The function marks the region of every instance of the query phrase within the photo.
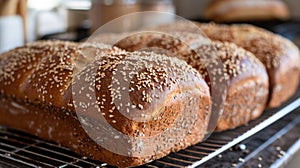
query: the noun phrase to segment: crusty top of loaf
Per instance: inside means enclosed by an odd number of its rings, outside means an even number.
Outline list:
[[[163,34],[144,33],[131,35],[117,43],[116,46],[129,51],[142,50],[144,49],[160,53],[164,53],[170,56],[174,56],[183,60],[196,69],[206,78],[206,81],[214,82],[215,83],[227,81],[227,82],[231,79],[236,77],[241,74],[250,74],[255,72],[248,68],[251,67],[258,71],[263,70],[265,73],[265,69],[261,62],[251,53],[239,47],[232,43],[215,41],[212,42],[206,38],[193,33],[183,32],[170,32]],[[207,70],[208,66],[213,66],[214,68]],[[212,79],[209,79],[208,72],[209,71]],[[181,22],[176,22],[180,25],[181,25]]]
[[[219,82],[226,81],[229,83],[233,83],[239,80],[245,79],[250,76],[255,76],[259,75],[265,81],[269,81],[263,64],[251,53],[239,47],[232,43],[224,42],[214,41],[209,45],[203,45],[197,48],[196,52],[201,55],[193,57],[190,61],[190,64],[197,68],[201,74],[207,75],[206,72],[207,70],[205,68],[212,64],[215,61],[220,60],[222,64],[222,71],[219,67],[215,69],[209,69],[210,73],[214,76],[218,73],[222,72],[224,74],[220,79],[219,77]],[[230,84],[229,84],[229,86],[235,86]]]
[[[222,17],[223,15],[235,10],[235,9],[239,9],[242,11],[243,9],[252,8],[258,8],[267,10],[268,12],[271,11],[271,15],[275,18],[287,18],[289,15],[288,9],[285,3],[279,0],[212,0],[205,9],[204,13],[204,17],[211,19],[215,19],[215,17]],[[261,18],[264,18],[264,15],[258,14]],[[250,13],[249,16],[253,16],[253,13]]]
[[[26,99],[32,102],[41,102],[59,107],[63,106],[63,102],[62,98],[64,95],[66,90],[72,81],[72,77],[78,67],[76,64],[84,63],[86,61],[91,59],[84,55],[85,51],[78,44],[70,42],[54,41],[38,41],[40,42],[29,43],[22,47],[17,48],[1,54],[0,59],[0,90],[2,95],[22,99]],[[98,51],[98,54],[102,52],[111,52],[115,49],[107,45],[101,44],[93,45],[91,44],[84,48],[87,49],[91,47]]]
[[[239,46],[242,47],[251,52],[268,68],[277,68],[283,60],[288,59],[299,60],[299,51],[297,47],[290,41],[278,35],[276,35],[263,29],[250,25],[228,25],[206,24],[199,24],[200,27],[208,37],[214,40],[233,42]],[[294,66],[299,66],[298,64]]]
[[[55,107],[59,109],[67,109],[77,113],[78,108],[84,112],[83,116],[89,116],[89,119],[96,120],[100,118],[96,116],[102,114],[110,124],[114,125],[116,129],[127,134],[136,135],[153,134],[162,130],[174,122],[177,117],[170,118],[173,113],[164,113],[166,105],[173,101],[173,96],[177,96],[182,94],[187,90],[195,90],[208,98],[210,97],[208,86],[197,71],[183,61],[178,59],[171,58],[150,52],[126,52],[120,49],[102,44],[88,44],[79,45],[75,43],[56,41],[43,41],[34,43],[7,52],[0,55],[0,80],[1,96],[11,97],[39,105],[46,106]],[[99,113],[95,110],[87,111],[96,106],[99,106],[102,113]],[[94,59],[90,59],[88,55],[94,56]],[[129,112],[128,117],[123,116]],[[95,100],[91,100],[94,94]],[[143,123],[146,125],[141,129]]]
[[[287,60],[295,60],[289,63],[291,66],[298,67],[300,66],[296,60],[300,60],[299,50],[298,47],[289,40],[279,35],[277,35],[261,28],[246,24],[235,24],[231,25],[208,23],[202,23],[192,22],[194,23],[199,26],[199,27],[203,32],[203,36],[206,36],[211,39],[224,42],[231,42],[251,52],[269,69],[271,68],[275,69],[279,67],[281,63],[285,62]],[[170,31],[195,32],[195,28],[191,24],[187,24],[186,22],[177,21],[175,22],[158,26],[155,29],[162,31]]]
[[[184,62],[178,59],[171,58],[151,52],[130,52],[123,54],[108,54],[102,57],[81,72],[76,76],[74,85],[76,91],[73,90],[73,94],[79,102],[74,103],[82,109],[87,108],[93,108],[93,104],[88,105],[80,102],[86,102],[85,100],[95,99],[100,108],[101,113],[111,125],[123,133],[147,136],[156,132],[160,132],[163,128],[167,128],[170,124],[174,122],[172,118],[162,121],[160,119],[165,118],[172,113],[164,113],[163,107],[170,101],[172,96],[193,88],[201,91],[205,95],[209,97],[209,91],[208,87],[198,72]],[[95,87],[96,97],[92,96],[94,89]],[[94,112],[87,115],[95,116]],[[151,129],[153,131],[146,131]]]
[[[170,32],[162,32],[148,31],[150,32],[146,32],[134,33],[129,35],[116,43],[115,46],[124,49],[128,51],[147,50],[151,51],[151,50],[155,48],[157,49],[161,49],[165,50],[165,52],[171,51],[174,53],[179,53],[179,51],[182,55],[184,53],[188,54],[191,50],[192,49],[197,47],[203,44],[207,44],[211,41],[200,34],[198,34],[187,32],[172,31]]]

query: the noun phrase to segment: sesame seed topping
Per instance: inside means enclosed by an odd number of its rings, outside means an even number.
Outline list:
[[[63,97],[71,83],[75,74],[82,69],[82,67],[92,60],[84,59],[86,55],[79,52],[85,49],[84,47],[93,48],[101,55],[100,53],[107,53],[113,50],[122,51],[119,49],[112,49],[112,47],[104,44],[90,45],[87,43],[83,46],[76,43],[57,41],[37,41],[39,42],[29,43],[24,46],[1,54],[0,59],[1,68],[0,69],[0,87],[5,88],[13,87],[21,88],[16,90],[6,89],[5,93],[7,96],[11,96],[15,95],[20,98],[24,97],[24,92],[29,90],[32,92],[28,97],[27,93],[25,98],[34,103],[37,99],[43,103],[48,103],[57,106],[61,106]],[[90,99],[91,99],[91,95],[84,95]],[[85,107],[87,105],[81,103],[81,106]],[[71,106],[69,102],[65,106]],[[5,91],[1,91],[3,95]]]

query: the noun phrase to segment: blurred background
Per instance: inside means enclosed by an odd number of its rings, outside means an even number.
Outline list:
[[[0,47],[5,49],[1,51],[10,49],[11,44],[7,47],[3,47],[3,40],[7,44],[9,40],[16,45],[21,45],[23,41],[26,42],[31,42],[42,38],[52,37],[56,34],[55,38],[77,41],[85,37],[88,29],[89,34],[98,28],[98,27],[112,19],[113,19],[125,14],[141,11],[160,11],[172,13],[190,19],[202,21],[206,21],[203,17],[203,12],[211,0],[190,0],[186,1],[182,0],[0,0],[0,32],[2,32],[0,35]],[[287,4],[290,14],[290,19],[296,20],[300,20],[300,11],[298,7],[299,0],[284,0],[283,2]],[[9,35],[11,37],[5,37]]]

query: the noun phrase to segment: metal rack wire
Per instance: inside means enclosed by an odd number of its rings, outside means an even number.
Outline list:
[[[0,167],[47,167],[73,168],[86,167],[114,167],[104,163],[96,161],[83,157],[83,158],[66,148],[58,146],[50,142],[47,142],[35,137],[13,129],[2,126],[0,126]],[[261,117],[247,125],[234,130],[225,132],[212,134],[205,142],[194,145],[175,153],[172,153],[165,157],[143,166],[144,167],[196,167],[202,164],[226,150],[262,130],[291,112],[300,107],[300,88],[297,93],[293,98],[282,107],[278,109],[267,110]]]

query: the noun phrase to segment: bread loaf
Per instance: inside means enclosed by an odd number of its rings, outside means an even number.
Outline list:
[[[255,119],[261,115],[265,108],[268,99],[269,87],[268,76],[266,70],[263,65],[252,53],[248,52],[243,49],[238,47],[232,43],[224,43],[215,41],[210,45],[204,45],[197,48],[197,53],[202,53],[203,55],[216,54],[218,58],[222,61],[224,69],[224,79],[227,85],[227,92],[224,107],[223,113],[216,127],[216,131],[222,131],[246,124],[250,121]],[[199,59],[195,59],[191,61],[191,64],[195,65],[199,64]]]
[[[270,94],[268,106],[272,108],[273,107],[278,107],[290,97],[293,95],[298,87],[300,75],[300,56],[298,47],[296,46],[290,41],[280,36],[259,28],[249,25],[232,25],[230,26],[226,25],[206,24],[199,24],[200,27],[209,38],[216,40],[232,42],[236,44],[253,53],[265,66],[267,70],[269,76],[270,90]]]
[[[227,91],[223,113],[217,125],[216,130],[221,131],[234,128],[245,124],[261,115],[266,105],[268,97],[268,78],[267,73],[263,65],[253,54],[242,49],[231,43],[214,42],[210,43],[208,39],[201,37],[197,34],[180,32],[174,32],[162,34],[149,33],[145,32],[139,34],[135,34],[120,41],[115,45],[118,47],[129,51],[144,50],[150,50],[179,58],[185,61],[200,72],[204,76],[207,83],[212,87],[221,87],[222,81],[226,84]],[[223,65],[218,67],[212,64],[220,60]],[[207,71],[208,65],[215,67],[208,70]],[[213,76],[218,73],[222,73],[222,76]],[[220,94],[214,95],[220,97]],[[209,71],[211,74],[209,77]]]
[[[49,41],[30,44],[7,52],[0,55],[0,124],[12,127],[69,148],[81,155],[121,167],[141,165],[164,156],[171,152],[176,151],[201,141],[207,132],[211,105],[209,88],[198,72],[181,60],[147,52],[137,52],[129,53],[122,50],[101,44],[95,45],[86,44],[82,45],[66,42],[54,42]]]
[[[261,20],[284,19],[288,19],[290,15],[287,5],[283,2],[279,0],[212,0],[208,5],[205,10],[203,14],[204,18],[220,22],[246,21],[253,20]]]
[[[230,25],[198,23],[194,22],[194,26],[185,22],[174,22],[174,23],[162,25],[155,28],[156,30],[163,31],[195,32],[195,25],[198,25],[205,35],[211,39],[226,42],[231,42],[253,53],[265,66],[267,70],[269,78],[269,94],[268,107],[272,108],[280,106],[284,102],[294,94],[299,85],[300,73],[300,56],[298,47],[287,39],[263,29],[250,25],[240,24]]]

